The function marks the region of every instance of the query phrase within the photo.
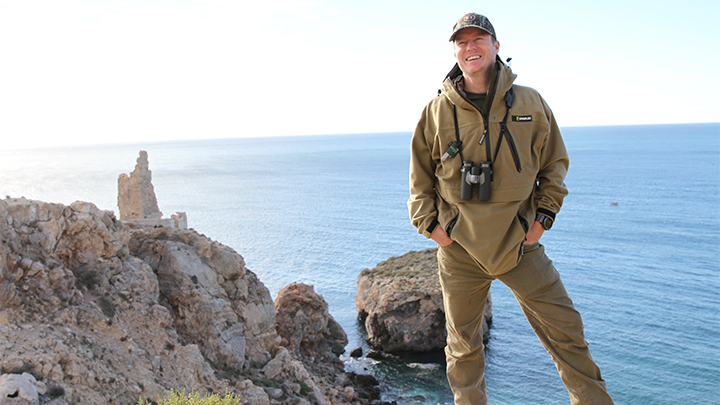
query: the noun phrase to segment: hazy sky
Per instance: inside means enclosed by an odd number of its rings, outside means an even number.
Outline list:
[[[512,70],[519,75],[516,83],[537,88],[552,108],[561,126],[705,122],[720,122],[720,3],[716,0],[656,1],[632,0],[479,2],[475,1],[313,0],[0,0],[0,148],[7,148],[164,140],[284,135],[412,131],[425,104],[436,94],[454,61],[449,38],[454,21],[471,10],[488,16],[496,28],[502,58],[512,57]]]

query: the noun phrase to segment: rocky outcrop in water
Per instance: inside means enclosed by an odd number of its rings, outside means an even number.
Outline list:
[[[403,352],[424,352],[443,349],[446,341],[445,316],[441,290],[437,273],[437,248],[420,251],[414,251],[398,257],[394,257],[380,263],[374,269],[365,269],[359,274],[357,282],[356,309],[366,328],[369,344],[375,349],[386,353]],[[489,334],[489,328],[492,318],[491,299],[488,297],[483,324],[483,333],[486,341]]]
[[[160,228],[131,228],[116,219],[111,211],[101,211],[91,203],[77,202],[69,206],[19,199],[0,200],[0,393],[5,393],[0,403],[15,404],[25,397],[34,404],[136,404],[140,397],[155,401],[170,389],[217,393],[234,392],[242,398],[243,404],[334,404],[371,402],[353,382],[354,375],[344,373],[337,359],[345,335],[327,312],[327,304],[309,288],[295,294],[295,299],[273,301],[267,289],[245,265],[243,258],[233,250],[191,230]]]

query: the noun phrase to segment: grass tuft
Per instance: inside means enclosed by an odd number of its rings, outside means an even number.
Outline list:
[[[140,397],[139,405],[241,405],[240,399],[233,394],[226,394],[224,398],[216,394],[206,395],[204,396],[196,392],[190,394],[186,394],[185,391],[179,392],[171,390],[165,399],[161,399],[156,402],[149,402]]]

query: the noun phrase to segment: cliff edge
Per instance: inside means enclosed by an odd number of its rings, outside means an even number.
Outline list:
[[[154,401],[171,389],[218,393],[233,392],[241,397],[243,404],[314,404],[371,403],[374,399],[354,383],[354,374],[346,374],[337,356],[348,340],[327,310],[327,304],[310,286],[290,285],[292,300],[284,293],[274,303],[268,291],[235,251],[191,230],[162,228],[131,228],[116,219],[112,211],[101,211],[92,203],[76,202],[69,206],[11,198],[0,201],[0,403],[69,404],[136,404],[140,397]],[[303,313],[308,323],[296,314]]]

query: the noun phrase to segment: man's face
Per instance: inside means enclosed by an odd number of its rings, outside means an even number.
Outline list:
[[[474,27],[469,27],[458,32],[454,40],[454,55],[460,68],[465,76],[474,76],[480,74],[490,75],[499,49],[499,42],[493,40],[493,36],[484,31]]]

